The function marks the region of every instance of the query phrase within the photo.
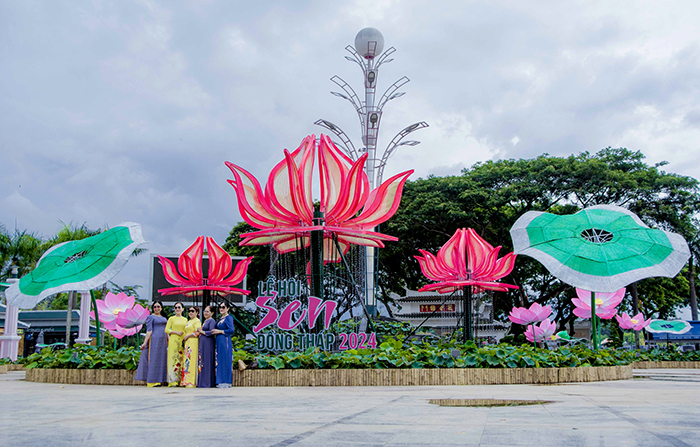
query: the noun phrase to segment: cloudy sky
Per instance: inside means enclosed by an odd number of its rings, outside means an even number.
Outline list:
[[[400,129],[424,119],[431,126],[414,134],[422,145],[402,148],[389,162],[385,175],[416,168],[416,177],[453,174],[480,160],[507,158],[531,158],[543,153],[562,155],[622,146],[645,153],[649,162],[670,161],[666,170],[700,178],[700,46],[700,3],[695,1],[543,2],[503,1],[298,1],[290,2],[181,1],[0,1],[0,152],[3,161],[0,179],[0,223],[50,236],[60,228],[60,221],[99,227],[130,221],[140,222],[152,253],[180,253],[199,235],[210,235],[221,243],[240,217],[224,160],[241,165],[262,179],[282,156],[282,148],[294,149],[305,135],[321,131],[313,122],[322,117],[343,127],[359,146],[360,129],[350,104],[329,94],[335,87],[328,78],[337,74],[361,91],[360,68],[343,59],[358,30],[370,26],[381,29],[387,46],[397,48],[393,62],[383,66],[379,76],[379,93],[403,75],[410,77],[405,96],[389,103],[384,110],[379,145],[383,148]],[[115,280],[119,283],[148,285],[148,256],[133,260]]]

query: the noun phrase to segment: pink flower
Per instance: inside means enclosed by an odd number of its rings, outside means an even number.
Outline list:
[[[149,310],[138,304],[135,304],[134,307],[118,314],[116,320],[117,325],[126,329],[136,328],[137,333],[140,330],[142,325],[146,322],[146,319],[150,314]]]
[[[516,324],[525,325],[529,325],[533,323],[539,322],[549,317],[552,313],[551,306],[542,306],[538,303],[533,303],[529,309],[522,307],[518,308],[514,307],[509,314],[509,319]]]
[[[496,282],[507,275],[513,270],[516,254],[510,253],[499,259],[500,246],[495,248],[478,235],[473,229],[462,228],[457,230],[447,243],[441,247],[436,256],[424,250],[419,250],[422,256],[414,256],[419,262],[423,274],[429,279],[438,282],[424,286],[418,291],[437,291],[441,293],[451,292],[465,286],[475,286],[480,289],[485,289],[499,291],[505,291],[510,288],[517,290],[517,286]]]
[[[619,324],[622,329],[632,329],[636,331],[639,331],[650,324],[651,319],[645,320],[643,314],[639,312],[635,317],[631,317],[625,312],[620,316],[616,315],[615,317]]]
[[[116,295],[109,291],[104,300],[95,300],[100,321],[109,332],[117,339],[136,334],[141,328],[150,312],[138,304],[134,305],[136,299],[132,296],[129,296],[122,292]],[[91,310],[90,315],[92,319],[95,319],[95,313]]]
[[[596,315],[603,319],[612,319],[617,313],[616,307],[623,300],[625,293],[625,288],[622,288],[617,291],[608,293],[598,292],[595,293]],[[591,292],[582,289],[576,288],[578,298],[573,298],[572,302],[575,306],[573,313],[580,318],[591,318]]]
[[[313,166],[315,158],[316,140],[314,135],[307,136],[292,154],[285,150],[285,158],[273,168],[269,176],[264,192],[256,178],[242,167],[226,162],[235,179],[229,181],[236,191],[240,214],[247,223],[261,230],[241,235],[244,239],[239,245],[271,245],[280,253],[287,253],[310,246],[310,231],[324,230],[324,262],[339,262],[341,258],[336,246],[336,240],[342,254],[346,253],[351,244],[375,247],[384,247],[383,241],[397,241],[397,238],[372,231],[373,228],[389,219],[398,210],[403,186],[412,170],[395,175],[370,192],[368,176],[363,169],[367,153],[354,162],[339,150],[328,136],[321,134],[318,149],[320,196],[320,209],[324,218],[315,219],[312,192]]]
[[[556,340],[557,336],[555,335],[556,327],[555,323],[546,318],[538,325],[534,325],[528,326],[527,330],[525,331],[525,335],[528,341],[532,342],[536,341],[537,342]],[[533,328],[534,330],[534,338],[533,335]]]
[[[209,257],[208,278],[203,277],[202,263],[205,237],[201,236],[196,239],[194,243],[179,256],[177,269],[172,261],[162,256],[157,256],[163,268],[163,273],[166,280],[175,287],[157,290],[163,295],[183,294],[190,295],[197,291],[204,290],[209,290],[222,295],[233,293],[248,295],[250,291],[234,287],[243,281],[253,257],[249,257],[238,263],[230,276],[226,277],[231,271],[233,265],[230,255],[210,237],[206,237],[207,252]]]

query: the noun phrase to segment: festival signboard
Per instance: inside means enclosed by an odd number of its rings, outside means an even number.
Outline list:
[[[301,281],[294,279],[277,280],[273,275],[258,283],[259,296],[254,301],[263,314],[259,323],[252,328],[256,336],[257,350],[262,351],[270,351],[274,352],[299,350],[303,351],[311,347],[316,347],[324,351],[377,348],[376,333],[351,332],[335,334],[329,331],[331,321],[334,313],[338,307],[338,300],[325,300],[308,294],[308,289]],[[278,304],[278,298],[286,298],[292,300],[282,308]]]

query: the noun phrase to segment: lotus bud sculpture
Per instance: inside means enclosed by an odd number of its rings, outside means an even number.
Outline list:
[[[278,253],[287,253],[310,246],[310,232],[324,230],[324,262],[339,262],[352,244],[373,247],[384,247],[384,241],[397,241],[397,238],[372,231],[374,227],[386,221],[395,213],[399,206],[403,187],[412,170],[395,175],[373,190],[369,191],[369,180],[363,168],[367,158],[367,153],[354,162],[340,151],[328,136],[321,134],[318,149],[318,181],[320,188],[319,211],[324,214],[322,218],[314,217],[313,183],[316,154],[316,139],[314,135],[307,136],[293,153],[284,150],[284,159],[276,165],[270,173],[264,191],[257,179],[242,167],[226,162],[234,177],[230,182],[236,192],[241,217],[250,225],[261,230],[244,234],[240,245],[271,245]]]
[[[422,256],[414,256],[418,261],[424,275],[429,279],[438,282],[423,286],[418,291],[436,291],[440,293],[448,293],[467,286],[474,286],[478,289],[501,291],[518,288],[517,286],[496,282],[511,273],[517,255],[510,253],[499,259],[498,256],[501,246],[495,248],[478,235],[473,229],[462,228],[457,230],[447,243],[441,247],[436,256],[424,250],[419,250]]]
[[[229,277],[233,265],[230,255],[210,237],[206,237],[207,252],[209,257],[209,266],[207,279],[203,277],[203,269],[202,265],[205,237],[201,236],[179,256],[177,269],[172,261],[162,256],[157,256],[163,268],[163,273],[166,280],[175,287],[157,290],[163,295],[169,295],[180,294],[191,295],[200,290],[208,290],[220,295],[225,295],[233,293],[248,295],[250,291],[234,287],[242,282],[246,275],[248,267],[253,257],[249,257],[239,262]]]

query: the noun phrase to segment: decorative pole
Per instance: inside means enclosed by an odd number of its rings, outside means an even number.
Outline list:
[[[469,340],[473,340],[473,334],[472,329],[473,325],[472,316],[472,287],[471,285],[463,287],[464,310],[465,314],[464,316],[463,341],[465,343]]]
[[[595,292],[591,291],[591,295],[591,340],[594,350],[598,350],[598,337],[597,328],[596,313]]]
[[[312,296],[322,299],[324,299],[323,284],[323,248],[324,230],[316,230],[311,232],[311,248],[311,288]],[[313,222],[315,226],[322,226],[324,223],[324,213],[321,211],[314,211]]]
[[[374,28],[364,28],[356,34],[354,47],[348,45],[345,49],[351,54],[346,59],[359,65],[363,73],[365,94],[362,102],[351,86],[337,75],[330,79],[346,93],[330,92],[334,95],[349,101],[353,106],[359,118],[362,134],[362,146],[358,152],[346,133],[336,125],[321,118],[314,123],[328,129],[340,139],[334,143],[340,148],[353,160],[357,160],[362,153],[366,152],[368,156],[364,169],[368,175],[370,190],[381,184],[384,169],[388,159],[399,146],[414,146],[420,143],[412,140],[402,141],[408,134],[429,125],[422,121],[411,125],[399,132],[392,140],[379,158],[377,154],[377,141],[380,122],[384,107],[388,101],[402,96],[406,93],[396,91],[410,80],[404,76],[392,84],[383,94],[377,103],[375,95],[379,69],[382,64],[392,62],[387,58],[397,50],[392,47],[383,52],[384,44],[383,34]],[[375,276],[375,256],[374,247],[365,247],[365,306],[372,315],[376,315]]]

